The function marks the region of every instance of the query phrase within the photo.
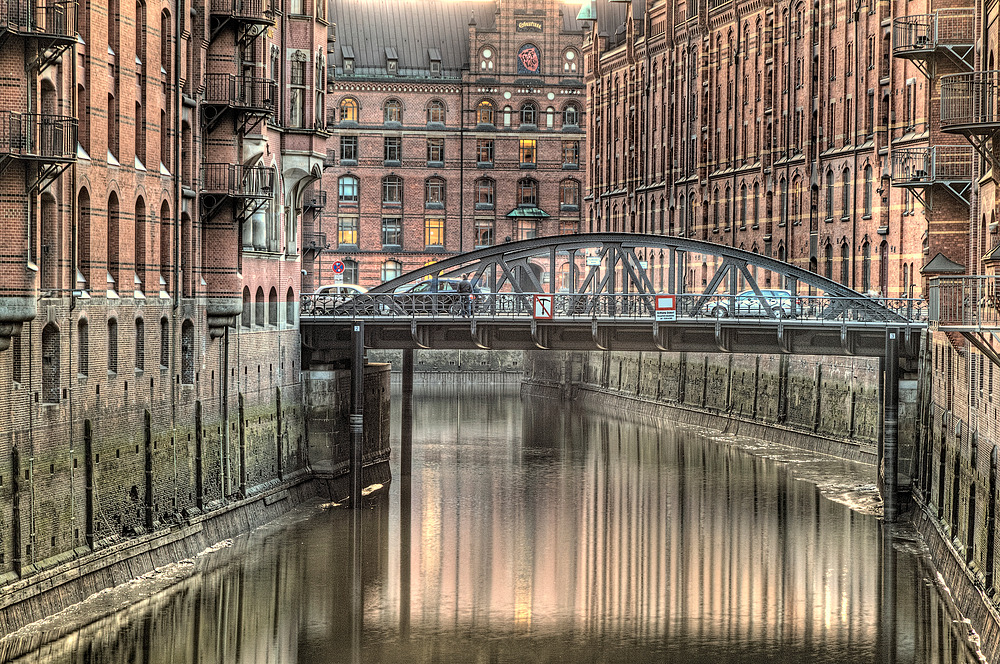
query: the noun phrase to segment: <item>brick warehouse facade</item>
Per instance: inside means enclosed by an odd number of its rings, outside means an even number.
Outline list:
[[[301,276],[300,229],[305,188],[320,178],[327,138],[323,121],[327,21],[325,4],[305,1],[221,0],[186,2],[11,2],[4,3],[0,26],[3,95],[0,104],[0,183],[3,193],[3,278],[0,284],[0,392],[5,424],[0,428],[0,583],[9,583],[121,541],[183,522],[300,475],[307,469],[297,308]]]
[[[328,124],[337,134],[331,144],[323,181],[324,210],[315,212],[307,231],[306,257],[312,260],[305,287],[333,283],[332,263],[339,258],[348,266],[344,281],[372,285],[448,255],[516,239],[579,232],[584,172],[582,165],[584,106],[581,54],[582,26],[576,20],[577,7],[550,0],[538,2],[500,2],[399,3],[375,9],[364,0],[337,0],[331,4],[331,19],[337,26],[330,45]]]
[[[859,290],[894,297],[926,297],[932,279],[965,275],[967,285],[986,275],[996,275],[1000,260],[994,147],[1000,124],[997,108],[997,2],[868,0],[859,3],[710,0],[706,1],[595,6],[596,22],[584,45],[587,94],[587,189],[583,203],[587,229],[650,232],[704,239],[768,255],[817,272]],[[906,481],[919,505],[939,563],[977,625],[998,625],[997,521],[1000,394],[995,385],[1000,346],[991,334],[929,332],[925,338],[925,355],[918,372],[922,401],[922,432],[912,447],[916,463]],[[715,267],[692,256],[687,279],[696,288]]]

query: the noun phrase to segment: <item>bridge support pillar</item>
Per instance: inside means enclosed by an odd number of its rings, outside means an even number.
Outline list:
[[[351,409],[349,417],[349,429],[351,436],[351,454],[350,458],[351,480],[351,503],[353,508],[357,509],[361,507],[363,451],[363,421],[364,399],[364,322],[354,322],[352,330],[352,341],[353,349],[351,367],[352,374]]]
[[[883,393],[882,397],[883,415],[882,456],[879,467],[882,476],[883,510],[885,523],[895,523],[898,516],[898,441],[899,419],[899,340],[900,332],[897,327],[886,330],[886,346],[884,362],[882,364],[884,373],[882,377]]]
[[[412,526],[411,503],[411,482],[413,415],[412,401],[413,383],[414,351],[406,348],[402,353],[402,400],[400,474],[400,563],[399,571],[400,585],[400,607],[399,611],[400,637],[404,642],[409,640],[410,632],[411,560],[411,530]]]

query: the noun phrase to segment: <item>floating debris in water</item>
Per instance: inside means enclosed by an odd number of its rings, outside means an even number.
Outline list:
[[[367,496],[374,492],[383,489],[383,484],[377,483],[366,487],[362,491],[362,496]]]

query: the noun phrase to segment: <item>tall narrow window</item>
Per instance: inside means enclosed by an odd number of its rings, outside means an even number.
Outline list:
[[[110,318],[107,324],[108,337],[107,354],[108,370],[109,374],[118,374],[118,327],[116,318]]]
[[[436,217],[429,217],[425,219],[425,248],[444,248],[444,219]]]
[[[303,51],[299,50],[293,54],[290,64],[290,123],[292,127],[300,128],[305,126],[306,71],[306,55]]]
[[[137,318],[135,322],[135,369],[140,372],[145,370],[145,344],[144,321],[142,318]]]
[[[78,374],[86,377],[89,373],[89,327],[87,319],[81,318],[78,323],[77,351],[78,355]]]
[[[285,323],[286,327],[294,326],[296,322],[296,304],[294,292],[292,288],[288,288],[286,293],[285,312]]]
[[[254,327],[263,327],[265,324],[265,309],[266,305],[264,292],[262,287],[259,286],[255,294],[254,305]]]
[[[108,220],[108,225],[106,242],[109,280],[114,283],[109,283],[107,287],[114,290],[121,290],[126,287],[121,281],[119,271],[120,265],[119,207],[118,198],[113,191],[109,197],[107,210]]]
[[[864,175],[864,194],[863,199],[864,211],[864,215],[870,217],[872,213],[872,189],[873,185],[872,172],[872,168],[870,164],[865,166]]]
[[[47,403],[58,403],[60,399],[61,388],[60,361],[60,347],[59,328],[53,323],[49,323],[42,329],[42,342],[41,355],[42,365],[41,369],[42,389],[42,400]]]
[[[169,366],[170,333],[169,322],[167,318],[163,317],[160,322],[160,362],[161,368],[165,368]]]
[[[195,353],[194,324],[189,320],[185,320],[182,326],[181,343],[182,361],[181,382],[184,384],[194,384],[195,380]]]
[[[842,201],[842,218],[847,219],[850,214],[851,188],[850,185],[850,171],[845,168],[843,172],[842,182],[843,180]]]
[[[241,321],[241,326],[248,329],[252,326],[252,300],[249,287],[244,287],[243,292],[243,297]]]
[[[276,288],[272,287],[269,292],[268,305],[268,323],[272,326],[277,327],[279,323],[278,316],[279,309],[278,306],[278,297]]]
[[[835,177],[832,170],[828,170],[826,176],[826,219],[832,219],[834,214],[834,199]]]

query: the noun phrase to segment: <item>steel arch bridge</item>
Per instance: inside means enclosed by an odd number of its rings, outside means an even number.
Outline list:
[[[869,297],[817,274],[759,254],[692,239],[643,234],[599,233],[548,237],[498,245],[448,257],[381,284],[362,295],[346,298],[321,294],[302,294],[299,322],[307,352],[318,360],[344,357],[351,351],[351,331],[361,322],[366,348],[624,350],[777,353],[884,356],[888,329],[899,331],[899,352],[905,356],[916,356],[918,331],[927,326],[924,300]],[[471,296],[457,292],[459,278],[467,273],[475,287]]]

